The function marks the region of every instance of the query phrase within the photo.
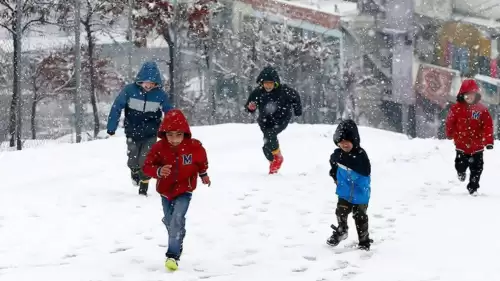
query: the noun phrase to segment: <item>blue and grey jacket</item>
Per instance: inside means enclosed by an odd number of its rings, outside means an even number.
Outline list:
[[[112,105],[108,118],[107,130],[109,134],[114,134],[117,128],[122,110],[125,109],[125,116],[124,125],[126,137],[135,141],[155,137],[159,128],[162,118],[162,111],[166,113],[172,108],[168,100],[167,94],[162,88],[162,78],[159,68],[155,62],[145,62],[142,66],[136,77],[135,82],[127,85],[119,94]],[[156,83],[156,87],[147,92],[138,84],[144,81],[150,81]]]
[[[334,142],[337,146],[343,140],[347,140],[353,143],[353,149],[349,152],[344,152],[341,148],[337,148],[331,156],[330,161],[331,168],[330,175],[337,184],[336,194],[341,198],[353,204],[368,204],[370,199],[371,191],[371,166],[370,161],[365,150],[360,147],[360,139],[358,130],[354,121],[350,120],[344,120],[337,127],[334,137]]]

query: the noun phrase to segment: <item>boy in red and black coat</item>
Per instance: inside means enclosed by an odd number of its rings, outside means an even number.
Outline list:
[[[164,214],[163,221],[167,229],[169,237],[168,250],[166,254],[167,259],[164,265],[171,270],[177,270],[178,262],[182,253],[184,236],[186,232],[185,227],[185,218],[192,196],[192,192],[196,189],[198,176],[204,184],[210,184],[210,179],[207,173],[208,163],[206,152],[200,141],[192,138],[189,125],[182,111],[174,109],[167,113],[159,129],[158,136],[161,140],[153,145],[146,158],[143,169],[144,173],[149,176],[157,179],[156,189],[161,196]]]
[[[457,96],[457,103],[450,108],[446,122],[446,134],[449,139],[453,139],[456,147],[455,167],[460,181],[465,181],[467,167],[470,171],[469,181],[467,188],[471,195],[475,195],[479,187],[479,183],[483,168],[483,154],[484,148],[493,149],[494,140],[493,133],[493,122],[487,107],[480,103],[481,95],[479,94],[480,90],[474,79],[467,79],[462,82],[461,87]]]

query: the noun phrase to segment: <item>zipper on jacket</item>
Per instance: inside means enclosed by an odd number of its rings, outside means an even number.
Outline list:
[[[349,200],[352,204],[352,200],[354,199],[354,182],[351,175],[350,171],[348,171],[348,178],[351,182],[350,195],[350,200]]]
[[[174,181],[177,182],[178,178],[179,171],[179,167],[178,154],[179,153],[175,152],[175,158],[174,167],[175,167],[174,174]]]
[[[472,111],[470,111],[470,106],[468,103],[467,108],[467,120],[468,130],[471,130],[471,121]],[[471,148],[472,146],[472,134],[469,134],[468,143],[468,148]]]
[[[178,179],[179,169],[178,159],[178,155],[177,150],[174,154],[174,163],[173,167],[174,169],[172,170],[173,176],[173,182],[171,188],[171,190],[175,190],[175,188],[178,183],[177,184]]]
[[[145,96],[144,97],[143,112],[145,112],[147,101],[147,94],[144,92],[141,93]]]

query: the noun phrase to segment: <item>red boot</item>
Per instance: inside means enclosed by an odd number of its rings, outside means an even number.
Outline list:
[[[270,162],[269,174],[273,174],[277,173],[281,166],[284,160],[284,159],[279,149],[275,150],[277,151],[273,151],[274,158],[273,161]]]

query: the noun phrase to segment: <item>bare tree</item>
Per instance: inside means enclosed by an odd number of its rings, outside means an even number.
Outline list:
[[[78,79],[81,79],[84,85],[90,85],[90,65],[86,62],[79,65],[75,57],[77,54],[74,47],[66,47],[61,50],[53,52],[49,54],[41,54],[33,56],[30,61],[31,72],[28,76],[30,77],[33,96],[31,107],[31,122],[32,138],[36,138],[36,109],[40,101],[47,99],[66,99],[75,98],[75,91],[79,84]],[[110,59],[105,59],[97,57],[94,63],[95,72],[98,73],[95,88],[102,94],[110,94],[123,86],[125,79],[116,72]],[[77,70],[81,69],[80,78],[77,77]],[[86,50],[83,48],[82,55],[87,55]]]
[[[75,79],[74,102],[75,112],[75,127],[76,143],[80,143],[82,136],[81,137],[82,132],[83,122],[81,90],[81,47],[80,38],[81,34],[80,15],[80,4],[81,0],[74,0],[74,6],[75,14],[74,21],[75,43],[75,71],[74,75]]]
[[[146,46],[147,38],[151,35],[159,35],[163,37],[168,44],[169,52],[169,90],[171,103],[177,107],[179,103],[177,87],[178,80],[176,67],[180,66],[180,54],[179,49],[181,32],[189,33],[200,38],[207,38],[208,34],[209,15],[215,7],[210,5],[218,2],[215,0],[196,0],[188,4],[172,4],[167,1],[161,0],[136,0],[135,5],[136,12],[133,18],[134,22],[135,38],[136,45],[141,46]]]
[[[12,37],[13,51],[12,55],[13,67],[13,78],[12,99],[10,109],[9,128],[10,142],[10,146],[13,147],[17,144],[17,150],[22,149],[21,132],[21,106],[20,108],[21,96],[20,77],[21,73],[20,69],[21,65],[21,41],[23,34],[32,27],[36,25],[46,24],[51,10],[56,1],[42,2],[34,0],[4,0],[0,2],[0,26],[9,32]]]
[[[96,53],[96,34],[112,34],[117,20],[124,12],[127,6],[127,0],[81,0],[84,5],[81,5],[77,15],[73,4],[60,5],[58,9],[58,22],[63,29],[69,29],[68,21],[78,17],[86,34],[87,58],[90,74],[90,101],[92,106],[94,119],[94,137],[97,137],[100,130],[100,125],[96,94],[97,74],[95,67]]]
[[[41,54],[32,56],[29,60],[29,68],[30,72],[28,76],[30,79],[33,96],[31,106],[31,116],[30,118],[32,139],[36,139],[37,135],[36,124],[37,115],[36,114],[38,104],[43,100],[50,98],[56,98],[62,95],[68,95],[73,90],[72,83],[72,72],[71,65],[57,53],[53,53],[51,54]]]

